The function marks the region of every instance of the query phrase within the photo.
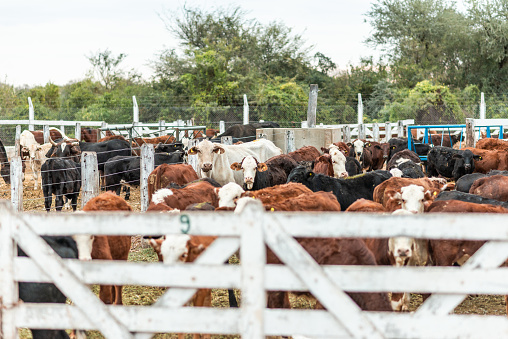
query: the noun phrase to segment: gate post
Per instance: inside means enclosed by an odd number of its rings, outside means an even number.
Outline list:
[[[20,142],[21,126],[19,125],[17,125],[15,131],[15,148],[14,152],[15,156],[21,156]]]
[[[475,128],[474,119],[468,119],[470,118],[466,119],[466,147],[475,147],[475,143],[474,130]]]
[[[201,173],[199,167],[198,159],[198,155],[196,154],[194,155],[188,154],[188,156],[187,160],[188,164],[192,166],[199,178],[200,176],[201,178]],[[198,145],[199,144],[199,140],[197,139],[190,139],[188,145],[188,149],[190,149],[193,147]]]
[[[10,170],[11,194],[11,199],[12,205],[15,211],[23,211],[23,182],[22,161],[20,156],[16,156],[11,159]]]
[[[294,130],[287,130],[285,136],[285,146],[286,144],[285,154],[287,154],[296,150],[295,143]]]
[[[240,332],[242,338],[255,339],[261,339],[265,338],[264,331],[264,309],[266,306],[266,293],[264,285],[264,268],[266,260],[266,250],[264,240],[263,227],[263,222],[266,214],[260,203],[254,199],[248,201],[240,215],[245,218],[245,222],[242,226],[240,241],[241,269],[241,284],[242,296]]]
[[[386,122],[385,125],[385,142],[388,142],[392,137],[391,127],[391,123],[390,122]]]
[[[44,126],[43,124],[43,143],[49,143],[49,139],[50,135],[49,125],[45,124]],[[63,133],[63,130],[62,131]]]
[[[231,136],[223,136],[225,137],[221,137],[221,144],[226,145],[233,145],[233,137]]]
[[[373,140],[377,142],[380,142],[379,125],[378,123],[374,123],[372,129],[373,136]]]
[[[141,210],[143,213],[147,210],[149,202],[148,191],[148,178],[150,174],[154,169],[154,148],[152,144],[145,143],[141,147],[140,172]]]
[[[351,142],[351,130],[349,125],[347,125],[345,126],[344,127],[343,142],[347,143]]]
[[[98,169],[98,165],[97,156],[95,152],[83,152],[81,156],[81,170],[82,188],[81,186],[82,194],[82,209],[89,200],[98,195],[100,191],[100,187],[99,183],[100,177]]]
[[[81,125],[78,121],[75,125],[75,138],[79,141],[81,141],[82,140],[81,135]]]
[[[12,233],[14,224],[13,215],[7,212],[9,208],[8,204],[2,203],[0,206],[0,230],[0,273],[1,277],[0,304],[0,338],[13,339],[18,338],[18,332],[15,323],[14,314],[12,311],[13,307],[18,303],[19,296],[18,285],[14,278],[14,258],[16,255],[16,248]]]

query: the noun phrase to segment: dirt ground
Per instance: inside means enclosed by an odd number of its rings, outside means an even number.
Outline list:
[[[493,296],[477,295],[466,298],[455,310],[456,314],[501,315],[506,315],[504,296]],[[150,305],[154,303],[161,294],[167,289],[142,286],[125,286],[123,292],[123,300],[126,305]],[[41,189],[35,190],[29,173],[24,183],[23,206],[24,211],[30,213],[45,212],[43,194]],[[151,247],[145,245],[139,236],[134,236],[132,242],[131,252],[129,257],[129,261],[157,261],[157,257]],[[228,298],[226,290],[216,289],[213,292],[213,300],[212,302],[214,307],[228,307]],[[293,308],[311,308],[315,302],[312,297],[301,296],[291,298]],[[140,210],[140,194],[139,189],[131,190],[131,199],[129,203],[135,212]],[[0,199],[10,199],[10,186],[1,181],[0,184]],[[412,298],[410,311],[415,311],[422,302],[422,296],[418,294],[412,294]],[[87,338],[104,338],[98,331],[87,331]],[[29,330],[24,329],[20,329],[20,339],[32,338]],[[159,334],[154,338],[177,338],[177,334]],[[234,338],[234,336],[212,336],[215,338]],[[98,286],[95,285],[91,287],[97,295],[98,293]],[[81,201],[78,199],[78,210],[81,210]],[[232,258],[231,262],[234,263],[236,259]],[[240,297],[239,291],[236,291],[238,297]],[[67,210],[63,213],[68,213],[72,211]],[[54,201],[52,208],[54,212]],[[187,338],[191,338],[188,334]]]

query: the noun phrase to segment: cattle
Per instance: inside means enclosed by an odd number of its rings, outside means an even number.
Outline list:
[[[142,145],[146,143],[155,145],[164,144],[170,144],[174,143],[176,139],[174,136],[170,135],[167,135],[158,137],[150,138],[145,138],[141,137],[133,138],[132,143],[132,151],[133,155],[135,155],[139,156],[140,154],[140,149]]]
[[[414,152],[408,149],[404,149],[392,155],[390,159],[387,164],[386,168],[387,170],[391,170],[393,168],[397,168],[399,164],[405,160],[410,160],[414,163],[418,164],[422,163],[418,155]]]
[[[64,196],[71,200],[71,204],[73,211],[76,211],[78,197],[81,186],[81,173],[80,164],[70,160],[55,158],[50,158],[41,166],[42,178],[42,186],[46,211],[49,212],[52,204],[52,195],[55,194],[55,207],[57,211],[61,211],[63,206],[63,200]]]
[[[459,141],[459,137],[457,135],[449,134],[431,134],[428,143],[437,146],[451,147],[456,143]],[[424,137],[420,137],[418,141],[423,141]]]
[[[372,162],[372,153],[369,148],[370,144],[364,140],[357,139],[352,142],[347,144],[350,146],[350,155],[356,159],[361,165],[362,169],[366,169],[371,172],[373,163]]]
[[[332,178],[321,174],[317,174],[302,167],[298,167],[293,170],[288,178],[288,182],[302,183],[314,192],[321,191],[331,191],[336,195],[337,199],[341,206],[342,210],[346,210],[353,202],[361,198],[372,200],[373,196],[374,188],[381,183],[391,177],[389,172],[380,170],[344,179],[336,178]]]
[[[280,128],[279,124],[274,122],[265,122],[261,123],[255,123],[243,125],[241,124],[233,125],[227,128],[225,132],[217,136],[218,137],[210,141],[216,142],[220,142],[220,138],[225,136],[229,136],[233,137],[233,141],[234,143],[238,141],[247,142],[254,141],[256,138],[256,129],[265,128]]]
[[[183,210],[188,206],[195,203],[210,202],[215,207],[219,207],[218,191],[219,189],[215,187],[207,181],[198,181],[198,182],[188,185],[180,189],[171,189],[165,188],[157,190],[153,195],[147,211],[170,211],[176,209]]]
[[[99,143],[79,142],[74,139],[65,140],[55,143],[50,137],[50,142],[53,146],[46,155],[48,157],[72,157],[76,162],[80,161],[79,156],[81,152],[96,152],[99,171],[104,172],[104,166],[108,159],[112,158],[115,156],[131,156],[131,151],[129,143],[123,140],[115,139]]]
[[[462,192],[469,193],[469,191],[473,183],[478,179],[487,176],[487,174],[481,173],[470,173],[472,174],[467,174],[459,178],[456,183],[456,190]]]
[[[478,157],[475,162],[475,172],[483,173],[487,173],[492,170],[499,170],[501,171],[508,170],[508,150],[486,150],[466,147],[464,150],[468,150]]]
[[[277,168],[281,169],[284,173],[286,177],[283,182],[277,182],[274,177],[270,179],[273,185],[283,184],[287,182],[287,177],[293,169],[297,167],[298,163],[292,158],[287,155],[284,154],[280,155],[274,156],[265,161],[265,164],[270,168]]]
[[[501,206],[507,208],[508,208],[508,203],[498,200],[485,198],[474,194],[465,193],[460,191],[443,191],[436,197],[435,201],[453,200],[457,200],[467,202],[478,204],[485,204]]]
[[[263,205],[267,211],[334,211],[336,212],[341,211],[341,207],[336,197],[332,193],[320,191],[321,192],[312,192],[304,193],[290,199],[280,199],[279,201],[266,204]]]
[[[182,186],[195,180],[199,179],[196,173],[191,165],[185,164],[162,164],[156,167],[150,174],[148,178],[148,199],[150,203],[153,195],[158,189],[165,188],[172,183]]]
[[[417,154],[410,150],[406,149],[396,153],[390,160],[387,165],[387,170],[391,170],[395,168],[399,169],[402,173],[401,176],[407,178],[422,178],[425,176],[421,168],[420,164],[420,160]]]
[[[347,159],[344,155],[337,147],[332,147],[329,149],[329,153],[318,157],[314,163],[313,171],[318,174],[322,174],[333,177],[340,178],[344,178],[350,176],[346,169]],[[349,157],[351,159],[355,159],[350,157]]]
[[[367,212],[372,213],[370,212],[380,213],[387,212],[387,211],[382,204],[369,200],[363,198],[357,200],[346,209],[346,212]]]
[[[481,204],[470,202],[455,200],[435,200],[429,207],[428,212],[432,212],[434,213],[438,212],[449,213],[508,213],[508,208],[500,206],[487,204]]]
[[[34,189],[37,189],[38,185],[38,181],[41,174],[41,169],[43,164],[47,159],[46,154],[52,146],[50,143],[40,145],[36,146],[34,152],[30,152],[30,164],[32,172],[32,176],[34,183]]]
[[[85,128],[81,128],[81,133],[80,140],[86,142],[93,143],[97,142],[100,138],[99,133],[99,129],[95,129],[86,127]],[[112,136],[113,134],[110,130],[106,130],[102,132],[107,136]],[[50,136],[54,140],[58,138],[52,136]],[[61,135],[60,138],[62,137]]]
[[[165,144],[161,143],[157,144],[154,149],[155,154],[156,153],[166,153],[181,152],[185,152],[183,143],[179,142],[175,142],[173,143]]]
[[[427,176],[435,176],[442,175],[443,177],[452,178],[456,181],[463,175],[473,173],[475,169],[475,160],[480,160],[481,157],[473,154],[470,150],[457,150],[447,147],[436,146],[429,151],[427,161]]]
[[[10,184],[10,164],[8,158],[7,153],[3,144],[2,140],[0,138],[0,175],[3,179],[6,184]]]
[[[285,183],[287,179],[287,175],[283,169],[271,162],[261,163],[257,161],[257,159],[251,156],[246,156],[240,163],[236,162],[231,165],[231,169],[238,171],[243,171],[244,177],[244,181],[243,188],[246,190],[257,190],[276,185]]]
[[[390,153],[390,144],[386,143],[373,142],[369,142],[370,146],[368,146],[371,152],[372,156],[372,168],[373,170],[382,169],[385,162],[388,158]]]
[[[49,130],[49,135],[53,140],[60,139],[68,139],[64,132],[63,132],[59,129],[54,127],[50,127]],[[41,144],[45,143],[44,136],[44,134],[42,130],[37,130],[39,131],[26,131],[33,135],[35,140],[38,144]]]
[[[313,161],[321,155],[319,151],[313,146],[305,146],[287,154],[289,156],[298,162],[303,161]]]
[[[115,156],[107,161],[104,167],[105,189],[109,191],[114,191],[119,196],[122,184],[128,185],[125,200],[129,200],[130,194],[130,186],[139,186],[140,182],[140,157],[122,156]],[[162,164],[177,164],[183,162],[183,152],[175,152],[171,153],[154,153],[154,166],[159,166]]]
[[[489,138],[486,138],[478,140],[475,146],[477,149],[492,150],[508,150],[508,141],[502,140],[503,139]]]
[[[91,259],[108,260],[120,260],[127,261],[131,245],[131,236],[99,236],[95,236],[89,237],[91,245],[89,251]],[[125,211],[130,212],[132,209],[125,200],[110,192],[106,192],[88,201],[83,208],[83,211],[88,212],[113,211]],[[122,286],[100,285],[99,298],[106,304],[122,305]]]
[[[101,142],[116,139],[123,140],[127,141],[127,140],[124,136],[120,135],[109,135],[99,139],[97,142]]]
[[[477,179],[473,184],[470,189],[469,193],[472,194],[478,195],[485,198],[497,200],[502,201],[508,201],[508,176],[500,175],[495,175]]]
[[[408,149],[408,139],[406,138],[391,138],[388,142],[390,145],[390,153],[388,161],[397,153],[405,149]],[[432,145],[416,143],[413,143],[414,149],[415,149],[415,153],[420,156],[426,156],[430,150],[434,146]]]
[[[397,168],[396,169],[400,170],[402,174],[402,177],[407,178],[421,178],[425,177],[425,176],[422,170],[421,165],[415,163],[410,160],[406,160],[408,161],[403,161],[399,163]]]
[[[255,157],[258,161],[263,162],[274,156],[282,154],[281,149],[275,146],[271,141],[263,139],[238,145],[222,145],[211,142],[207,140],[203,140],[197,145],[188,150],[189,155],[198,154],[199,177],[210,177],[217,181],[222,185],[226,184],[233,181],[242,186],[244,180],[243,175],[237,171],[233,171],[230,166],[235,162],[239,162],[245,157],[249,155]]]
[[[374,189],[373,200],[383,205],[388,211],[392,212],[398,209],[404,209],[414,213],[422,213],[432,202],[443,187],[440,182],[431,180],[427,178],[415,179],[393,177],[380,184]]]
[[[67,299],[65,295],[53,284],[47,283],[39,283],[19,282],[19,298],[26,303],[56,303],[65,304]],[[61,258],[74,259],[78,259],[78,249],[75,241],[70,237],[63,237],[43,236],[43,238],[47,243]],[[31,329],[33,338],[38,339],[59,338],[64,339],[69,337],[65,330]],[[18,247],[18,256],[26,257],[27,256],[23,250]]]
[[[316,159],[314,163],[312,171],[317,174],[323,174],[332,177],[334,177],[334,173],[332,161],[330,154],[325,153]]]

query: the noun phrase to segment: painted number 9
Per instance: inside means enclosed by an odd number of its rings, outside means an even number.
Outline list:
[[[181,231],[183,234],[187,234],[189,232],[190,228],[190,220],[188,216],[186,215],[181,215],[180,218],[180,222],[182,225]]]

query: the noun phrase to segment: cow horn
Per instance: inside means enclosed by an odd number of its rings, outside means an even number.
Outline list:
[[[52,139],[50,135],[49,138],[50,143],[54,146],[58,146]]]

